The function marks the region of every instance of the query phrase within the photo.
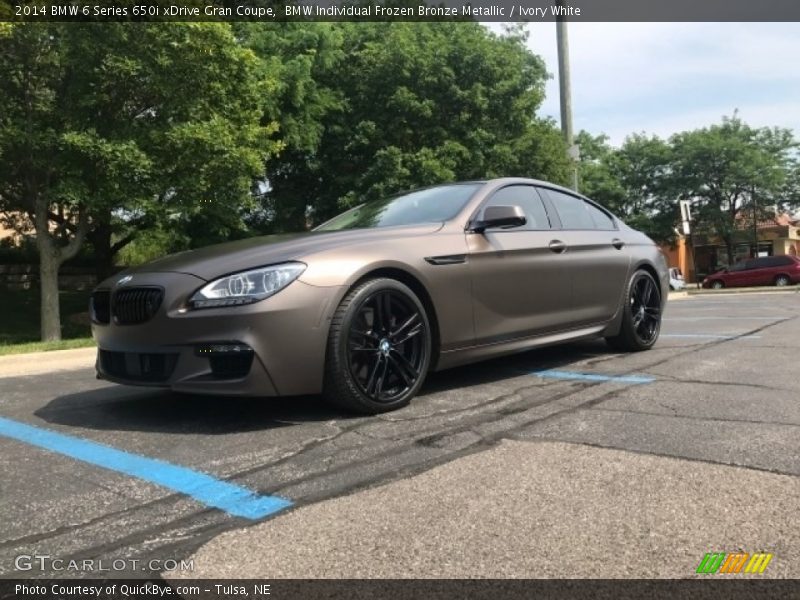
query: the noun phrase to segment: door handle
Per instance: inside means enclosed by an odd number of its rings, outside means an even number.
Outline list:
[[[559,240],[552,240],[549,244],[549,248],[552,252],[557,253],[562,253],[567,250],[567,245],[563,241]]]
[[[625,246],[625,242],[622,240],[618,238],[614,238],[611,243],[617,250],[621,249]]]

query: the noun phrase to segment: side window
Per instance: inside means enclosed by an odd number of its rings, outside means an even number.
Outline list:
[[[742,271],[747,269],[747,262],[745,261],[740,261],[729,267],[729,271],[731,272],[735,272]]]
[[[594,230],[615,230],[614,220],[604,212],[582,199],[556,190],[546,189],[546,192],[557,210],[563,229]]]
[[[768,268],[778,266],[779,263],[775,262],[774,257],[763,257],[765,258],[760,258],[755,261],[756,263],[755,268]]]
[[[525,226],[509,230],[509,231],[528,230],[546,230],[551,228],[550,223],[544,205],[535,188],[531,186],[521,185],[513,185],[497,190],[485,205],[484,209],[489,206],[519,206],[524,211],[527,221]]]
[[[769,267],[779,267],[788,265],[792,263],[791,259],[785,256],[774,256],[761,259],[764,263],[762,266],[766,268]]]

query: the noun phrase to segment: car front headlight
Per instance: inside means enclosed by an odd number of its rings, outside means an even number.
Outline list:
[[[193,308],[205,308],[240,305],[253,303],[264,299],[277,293],[299,277],[306,268],[305,264],[297,262],[290,262],[251,270],[224,276],[209,283],[194,294],[190,299],[190,303]]]

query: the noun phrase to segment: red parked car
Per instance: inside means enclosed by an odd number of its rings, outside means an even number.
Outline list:
[[[703,287],[719,289],[725,287],[764,286],[771,285],[784,286],[800,282],[800,258],[788,255],[781,255],[744,260],[709,276],[703,280]]]

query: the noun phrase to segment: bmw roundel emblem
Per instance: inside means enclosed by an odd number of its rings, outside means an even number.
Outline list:
[[[131,281],[132,279],[132,275],[128,275],[119,279],[116,283],[117,287],[125,284]]]

